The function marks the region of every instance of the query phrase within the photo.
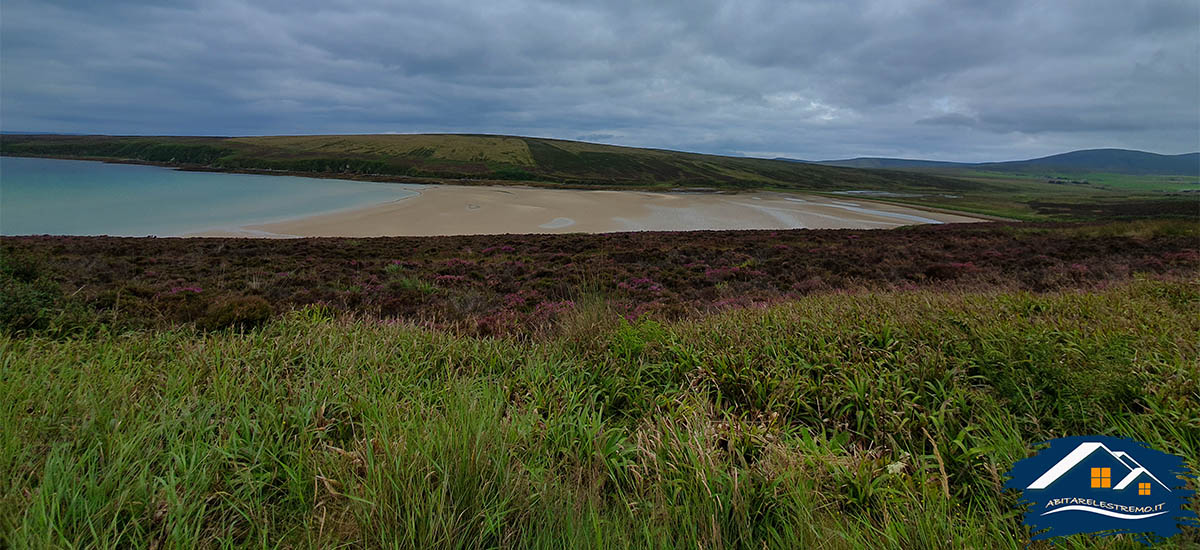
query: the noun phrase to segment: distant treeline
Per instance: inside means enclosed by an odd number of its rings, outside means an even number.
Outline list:
[[[0,143],[0,152],[7,155],[30,156],[57,156],[111,158],[167,163],[210,165],[233,153],[232,149],[201,144],[173,143],[151,140],[76,141],[69,140],[23,141],[6,136]]]

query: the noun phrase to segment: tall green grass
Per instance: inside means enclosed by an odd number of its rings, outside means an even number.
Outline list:
[[[1200,465],[1200,375],[1197,371],[1200,289],[1196,284],[1141,281],[1100,291],[1045,295],[914,293],[814,296],[769,309],[740,311],[680,324],[627,323],[589,309],[549,337],[523,340],[472,339],[395,324],[332,318],[318,311],[298,311],[251,332],[204,333],[185,328],[151,332],[99,333],[76,339],[2,338],[0,346],[0,547],[15,548],[949,548],[1026,548],[1028,536],[1001,475],[1035,443],[1056,436],[1094,433],[1134,437]],[[1064,547],[1134,548],[1131,538],[1076,538]]]

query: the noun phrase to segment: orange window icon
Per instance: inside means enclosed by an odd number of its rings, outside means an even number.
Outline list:
[[[1111,468],[1091,468],[1091,488],[1111,488]]]
[[[1138,494],[1143,496],[1152,494],[1150,492],[1151,484],[1147,482],[1145,483],[1138,483]]]

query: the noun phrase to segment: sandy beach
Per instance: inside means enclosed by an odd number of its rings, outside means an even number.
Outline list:
[[[954,223],[983,221],[977,218],[871,201],[785,193],[759,192],[738,194],[568,190],[521,187],[436,185],[432,186],[407,186],[420,194],[388,203],[279,222],[202,232],[196,236],[266,236],[289,237],[328,236],[425,236],[474,234],[710,230],[743,229],[848,228],[872,229],[924,223]]]

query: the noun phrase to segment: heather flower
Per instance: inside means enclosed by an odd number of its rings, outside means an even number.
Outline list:
[[[638,291],[659,292],[663,289],[661,285],[653,281],[651,278],[634,278],[624,282],[618,283],[618,288],[625,290]]]
[[[476,329],[480,334],[489,335],[497,335],[506,333],[511,331],[519,324],[520,314],[509,310],[501,310],[478,319],[476,323]]]
[[[730,267],[712,268],[705,271],[705,277],[710,280],[715,281],[723,280],[733,278],[743,278],[764,275],[764,272],[743,267],[738,266]]]
[[[504,298],[505,305],[509,308],[518,308],[524,306],[529,301],[536,299],[541,295],[536,291],[523,289],[515,293],[507,294]]]
[[[1186,264],[1200,262],[1200,252],[1194,250],[1186,249],[1178,252],[1168,252],[1161,255],[1162,259],[1168,262]]]
[[[444,261],[443,264],[446,267],[473,267],[477,263],[471,260],[466,260],[458,258],[451,258]]]
[[[953,279],[964,274],[978,271],[978,269],[973,263],[969,262],[954,262],[934,264],[928,267],[925,271],[926,276],[935,279]]]
[[[545,319],[569,311],[575,307],[575,303],[569,299],[564,301],[558,301],[554,302],[546,301],[540,303],[535,307],[534,316]]]
[[[712,304],[715,309],[724,309],[734,307],[739,307],[743,305],[744,300],[740,298],[726,298],[717,301]]]

